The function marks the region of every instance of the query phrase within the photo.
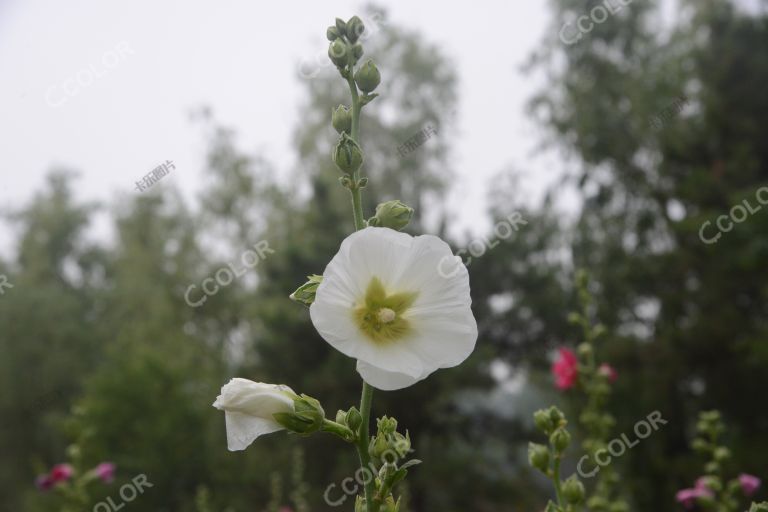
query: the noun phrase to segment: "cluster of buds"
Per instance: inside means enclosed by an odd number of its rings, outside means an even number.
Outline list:
[[[381,461],[383,464],[396,462],[405,457],[405,455],[411,451],[411,442],[407,430],[405,436],[397,431],[397,420],[385,416],[377,420],[377,435],[370,440],[369,447],[369,453],[374,460]]]
[[[760,478],[742,472],[738,477],[726,482],[724,478],[724,466],[732,457],[730,449],[720,443],[720,438],[725,431],[725,426],[719,411],[714,410],[700,413],[696,426],[696,436],[692,443],[694,450],[708,458],[704,469],[706,474],[696,480],[694,487],[679,490],[676,495],[676,500],[687,508],[698,506],[706,510],[714,509],[732,512],[739,510],[739,493],[748,498],[757,492],[761,484]],[[753,504],[751,510],[759,510],[765,505]]]
[[[578,504],[583,503],[586,494],[584,486],[577,476],[573,475],[564,481],[560,481],[560,463],[564,453],[571,443],[571,436],[566,428],[567,422],[565,416],[558,408],[553,406],[548,409],[539,410],[534,413],[534,422],[537,429],[549,439],[549,445],[529,443],[529,462],[531,466],[540,471],[554,482],[557,491],[558,503],[550,501],[547,506],[546,512],[572,512]]]
[[[329,58],[336,66],[342,76],[346,78],[353,93],[353,106],[340,105],[332,111],[331,119],[333,128],[340,134],[340,138],[333,151],[333,161],[344,174],[341,179],[342,185],[351,189],[365,187],[365,178],[357,179],[356,174],[363,162],[364,155],[356,139],[355,127],[362,107],[374,99],[378,95],[373,92],[381,82],[381,75],[374,62],[370,58],[355,70],[357,64],[364,52],[363,47],[359,40],[365,29],[363,22],[357,15],[346,21],[337,18],[334,25],[328,27],[326,35],[330,42],[328,52]],[[358,96],[358,90],[363,94]]]

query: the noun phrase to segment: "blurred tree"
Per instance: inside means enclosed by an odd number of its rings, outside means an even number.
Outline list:
[[[768,80],[768,62],[754,49],[768,45],[768,18],[743,12],[735,4],[724,0],[680,1],[679,25],[660,31],[662,15],[656,2],[636,2],[626,5],[572,44],[556,40],[535,60],[549,71],[552,82],[533,104],[533,110],[550,129],[555,144],[568,150],[581,165],[570,177],[584,199],[572,242],[574,263],[589,269],[600,283],[600,316],[624,339],[611,348],[622,376],[616,398],[620,421],[618,431],[631,431],[632,425],[650,411],[660,410],[670,424],[628,457],[632,470],[625,483],[635,487],[638,509],[674,510],[673,491],[694,477],[686,440],[698,409],[721,408],[730,422],[740,425],[734,448],[745,470],[759,474],[768,472],[766,462],[768,414],[750,398],[768,393],[765,311],[768,307],[768,277],[764,263],[768,254],[767,217],[760,212],[750,216],[711,244],[700,238],[701,225],[710,220],[705,239],[717,236],[716,219],[746,199],[757,207],[756,193],[768,176],[768,156],[762,128],[768,116],[768,98],[763,92]],[[581,16],[604,4],[596,0],[556,0],[552,39],[568,23]]]

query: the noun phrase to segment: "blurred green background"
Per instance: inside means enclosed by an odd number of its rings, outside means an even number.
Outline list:
[[[602,3],[589,0],[552,0],[552,29],[530,60],[529,69],[545,73],[546,82],[530,103],[530,114],[545,130],[544,144],[562,154],[564,180],[551,188],[541,208],[518,208],[515,171],[498,173],[488,214],[492,226],[518,211],[528,223],[508,238],[500,239],[469,265],[474,308],[481,332],[476,352],[466,363],[400,392],[376,393],[373,414],[392,414],[410,431],[418,457],[426,462],[408,477],[408,511],[542,511],[550,488],[526,463],[527,442],[534,438],[530,415],[534,409],[567,401],[553,390],[548,364],[554,347],[578,342],[578,333],[565,319],[575,303],[572,281],[576,267],[591,272],[600,317],[611,333],[601,350],[619,373],[611,406],[618,420],[616,433],[629,432],[637,421],[658,409],[669,424],[616,462],[635,510],[678,511],[673,493],[696,478],[702,462],[687,448],[697,412],[711,407],[723,411],[738,470],[768,478],[768,207],[762,208],[709,245],[700,239],[700,226],[708,220],[707,238],[718,233],[714,221],[745,200],[758,206],[757,191],[768,184],[768,17],[735,9],[727,0],[689,0],[678,25],[660,37],[656,2],[637,0],[574,44],[564,44],[556,35],[564,23]],[[34,476],[64,459],[67,445],[78,441],[87,465],[111,459],[118,465],[118,484],[94,489],[96,502],[139,473],[155,486],[129,505],[130,511],[263,511],[296,504],[290,493],[299,481],[310,511],[351,510],[351,502],[334,509],[323,502],[325,487],[354,474],[355,452],[328,435],[302,439],[278,433],[261,439],[244,452],[226,452],[224,416],[210,405],[231,376],[285,384],[319,398],[329,413],[357,402],[360,384],[353,362],[335,351],[314,332],[306,309],[286,298],[310,273],[320,273],[352,226],[348,199],[328,154],[337,134],[329,127],[329,108],[348,99],[337,74],[329,69],[305,84],[304,120],[294,131],[299,171],[285,184],[265,156],[239,149],[234,133],[203,108],[197,121],[208,142],[205,190],[195,202],[185,201],[168,178],[150,191],[105,204],[84,204],[73,198],[77,180],[69,170],[55,168],[32,202],[2,219],[18,233],[9,259],[0,262],[0,270],[15,285],[0,297],[0,510],[38,512],[56,510],[52,497],[34,489]],[[452,115],[459,101],[451,58],[418,34],[389,23],[366,44],[366,53],[376,57],[391,91],[365,109],[361,131],[370,183],[363,198],[368,216],[379,201],[397,198],[416,208],[418,218],[408,231],[421,234],[426,215],[449,215],[445,197],[451,182]],[[276,252],[195,309],[184,302],[184,292],[263,239]],[[95,242],[83,235],[97,214],[106,212],[116,232],[115,243]],[[439,133],[403,158],[393,150],[430,123]],[[578,214],[566,219],[551,207],[566,190],[577,192]],[[451,240],[458,251],[471,239]],[[468,27],[482,37],[482,23]]]

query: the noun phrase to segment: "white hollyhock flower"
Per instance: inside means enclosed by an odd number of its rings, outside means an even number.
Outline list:
[[[366,382],[380,390],[393,390],[407,387],[425,378],[438,369],[457,366],[473,352],[477,337],[477,325],[472,313],[468,272],[452,254],[449,246],[439,238],[429,235],[415,237],[386,228],[370,227],[353,233],[343,241],[339,251],[326,268],[310,309],[312,322],[323,338],[342,353],[357,359],[357,370]]]
[[[273,417],[274,413],[289,412],[294,412],[294,400],[295,394],[292,389],[287,386],[262,383],[240,378],[234,378],[223,387],[213,406],[225,412],[228,447],[230,451],[243,450],[260,436],[285,429]]]

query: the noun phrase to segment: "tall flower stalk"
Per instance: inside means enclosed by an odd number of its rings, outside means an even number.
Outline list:
[[[350,193],[355,231],[346,238],[322,274],[313,274],[289,298],[310,307],[310,318],[321,337],[339,351],[356,360],[356,368],[363,381],[359,406],[338,411],[334,420],[327,419],[320,401],[308,395],[295,393],[289,386],[263,383],[236,378],[224,386],[214,405],[225,412],[229,450],[244,450],[259,436],[282,430],[305,436],[320,432],[330,433],[355,446],[363,476],[363,496],[356,496],[354,512],[399,512],[402,500],[394,498],[393,489],[420,460],[406,460],[412,450],[409,432],[399,432],[397,419],[385,416],[377,419],[375,436],[371,435],[370,423],[374,388],[389,392],[416,384],[437,370],[458,365],[472,353],[477,339],[477,325],[472,313],[468,272],[444,241],[430,235],[413,236],[398,232],[408,225],[414,210],[396,199],[377,205],[374,216],[365,221],[361,192],[368,180],[360,174],[365,157],[359,140],[361,109],[375,98],[381,75],[371,58],[359,64],[364,51],[359,39],[364,30],[363,21],[355,15],[346,22],[339,19],[326,31],[330,43],[328,55],[348,85],[352,105],[340,105],[332,111],[331,124],[340,135],[331,156],[342,174],[339,181]],[[445,273],[445,262],[450,260],[456,267]]]
[[[589,280],[585,271],[579,271],[575,277],[580,311],[569,314],[569,321],[580,327],[582,340],[575,353],[567,348],[560,348],[558,360],[551,366],[556,388],[562,391],[576,390],[581,392],[579,422],[585,434],[582,446],[586,454],[577,467],[582,468],[582,462],[588,462],[590,468],[600,468],[587,476],[597,476],[597,480],[590,493],[586,492],[585,487],[575,474],[563,481],[560,474],[560,463],[572,438],[566,427],[568,423],[564,414],[555,407],[535,412],[534,418],[537,429],[549,437],[549,446],[531,443],[529,449],[529,463],[552,480],[555,491],[556,501],[548,504],[547,512],[574,512],[582,510],[597,512],[627,512],[629,508],[627,503],[617,495],[618,474],[611,465],[600,465],[597,456],[600,451],[606,451],[611,431],[616,419],[605,409],[611,390],[610,384],[615,380],[617,375],[614,369],[606,363],[598,364],[595,345],[599,338],[605,334],[605,328],[600,324],[595,324],[592,320],[593,299],[588,289]]]

